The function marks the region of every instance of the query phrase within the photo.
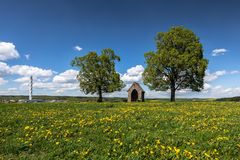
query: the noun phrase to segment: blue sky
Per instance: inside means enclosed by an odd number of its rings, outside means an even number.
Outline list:
[[[177,97],[218,97],[235,96],[240,95],[240,84],[238,83],[240,78],[240,56],[239,52],[240,48],[239,41],[240,29],[240,2],[233,0],[212,1],[202,0],[184,0],[180,1],[176,0],[120,0],[33,0],[0,0],[0,95],[11,94],[27,94],[27,78],[30,74],[34,74],[34,94],[61,95],[84,95],[80,91],[74,78],[77,72],[76,69],[70,66],[70,61],[76,56],[80,56],[84,55],[90,51],[95,51],[99,52],[104,48],[112,48],[121,58],[121,62],[116,64],[116,69],[121,75],[128,87],[133,81],[137,81],[142,84],[141,76],[144,66],[144,52],[155,50],[155,45],[154,38],[157,32],[166,31],[173,26],[181,25],[194,31],[199,36],[204,48],[204,55],[209,61],[208,70],[205,79],[205,89],[200,93],[193,93],[188,90],[184,90],[177,93]],[[170,92],[156,92],[150,91],[144,86],[148,97],[168,97]],[[122,92],[110,94],[105,96],[127,96],[125,88]],[[78,50],[74,47],[79,46]]]

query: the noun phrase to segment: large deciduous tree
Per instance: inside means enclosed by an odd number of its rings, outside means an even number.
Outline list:
[[[101,55],[99,55],[95,52],[90,52],[86,55],[81,57],[77,57],[73,60],[72,61],[72,66],[80,67],[79,68],[80,70],[78,75],[77,78],[80,83],[80,89],[86,94],[94,94],[94,93],[98,94],[99,98],[98,97],[98,102],[102,102],[102,94],[104,93],[108,93],[116,91],[120,91],[124,86],[124,82],[120,80],[120,76],[115,70],[115,61],[120,61],[120,57],[116,55],[112,49],[103,49],[101,53]]]
[[[204,86],[204,81],[205,71],[209,62],[203,56],[203,48],[200,42],[198,37],[192,31],[181,26],[173,27],[167,32],[161,32],[156,35],[157,52],[149,52],[145,54],[146,63],[147,65],[143,74],[143,78],[144,82],[151,90],[162,91],[171,90],[171,101],[175,101],[175,94],[176,90],[186,89],[190,89],[193,91],[200,91]]]

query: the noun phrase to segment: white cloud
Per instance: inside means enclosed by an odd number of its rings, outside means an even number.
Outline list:
[[[216,56],[223,55],[227,52],[228,52],[228,50],[223,48],[218,48],[220,49],[214,49],[212,52],[212,56]]]
[[[235,71],[231,71],[230,74],[240,74],[240,71],[234,70]]]
[[[205,91],[210,89],[212,86],[210,84],[206,83],[204,83],[204,89]]]
[[[22,91],[21,93],[17,91],[20,91],[16,88],[8,88],[6,89],[1,89],[0,91],[0,95],[23,95]]]
[[[8,88],[8,91],[17,91],[17,88]]]
[[[33,85],[34,88],[41,89],[45,89],[54,90],[55,86],[54,83],[50,82],[45,83],[43,82],[34,82]]]
[[[0,62],[0,75],[3,75],[10,74],[10,68],[6,63],[2,62]]]
[[[3,78],[0,77],[0,85],[2,85],[8,82],[8,81],[3,79]]]
[[[64,93],[65,90],[63,89],[60,89],[56,90],[57,95],[58,94],[60,94]]]
[[[64,91],[71,90],[79,90],[79,84],[77,82],[73,83],[62,83],[46,82],[34,82],[33,84],[33,88],[36,89],[45,89],[58,92],[59,93],[60,89],[62,94]],[[27,89],[28,85],[28,83],[24,83],[23,85],[22,83],[22,88]]]
[[[76,78],[78,74],[78,71],[76,70],[71,69],[67,70],[65,72],[61,73],[58,75],[57,75],[53,78],[53,82],[58,83],[65,83],[76,82],[77,80]]]
[[[43,78],[37,80],[40,82],[48,82],[52,79],[48,77],[47,78]],[[55,74],[55,73],[54,72],[54,74]]]
[[[47,78],[35,78],[33,81],[33,90],[45,90],[49,92],[49,91],[57,93],[59,96],[59,94],[63,94],[67,91],[75,91],[79,90],[79,83],[76,78],[78,71],[70,69],[69,69],[55,76],[51,79]],[[17,82],[22,83],[20,87],[21,89],[22,90],[26,90],[28,89],[28,85],[29,77],[23,77],[15,80],[13,81]]]
[[[29,83],[30,79],[30,76],[23,76],[25,77],[21,77],[14,80],[12,81],[19,83]],[[52,79],[48,77],[49,78],[41,77],[33,77],[33,81],[36,82],[41,82],[46,83],[50,81]]]
[[[236,70],[230,71],[222,70],[221,70],[211,73],[208,71],[206,71],[205,75],[206,74],[204,78],[205,82],[209,82],[213,81],[217,79],[221,76],[232,74],[240,74],[240,71]]]
[[[208,83],[213,83],[211,82],[217,79],[221,76],[228,75],[236,74],[240,74],[240,71],[235,70],[231,71],[220,70],[222,71],[217,71],[213,73],[209,73],[209,71],[206,72],[205,80],[204,89],[203,91],[199,93],[199,96],[206,97],[217,98],[224,97],[228,97],[239,96],[240,94],[240,87],[231,87],[225,88],[224,86],[220,85],[215,86],[211,84],[211,85]]]
[[[13,43],[5,42],[0,42],[0,60],[3,61],[10,59],[15,59],[20,57],[20,56]]]
[[[0,62],[0,75],[5,74],[13,74],[23,76],[32,76],[30,75],[37,77],[48,77],[53,75],[54,73],[55,72],[49,69],[44,69],[32,66],[24,65],[19,65],[9,66],[5,63],[4,62]]]
[[[121,80],[122,80],[127,83],[135,82],[139,82],[142,81],[142,74],[144,71],[144,67],[141,65],[136,65],[136,66],[131,68],[127,70],[127,73],[125,73],[121,76]]]
[[[221,71],[217,71],[213,73],[211,73],[208,71],[206,71],[206,75],[204,79],[206,82],[210,82],[215,80],[219,77],[224,75],[228,73],[224,70],[219,70]]]
[[[30,81],[30,77],[20,77],[22,78],[18,78],[13,81],[15,82],[22,83],[26,83]]]
[[[220,85],[213,87],[212,88],[209,92],[211,92],[207,95],[210,97],[220,98],[221,97],[230,97],[239,96],[240,94],[240,87],[234,87],[234,88],[232,87],[226,88]]]
[[[74,47],[74,50],[79,51],[83,50],[82,49],[81,47],[77,45],[77,46]]]
[[[10,72],[11,70],[11,74],[15,74],[23,76],[27,76],[40,77],[48,77],[53,75],[53,71],[49,69],[44,69],[32,66],[22,65],[14,65],[13,67],[12,65]]]
[[[25,56],[26,60],[29,60],[30,58],[30,54],[26,54]]]

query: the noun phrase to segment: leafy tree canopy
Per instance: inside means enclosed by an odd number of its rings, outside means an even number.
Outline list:
[[[120,80],[120,76],[115,70],[115,61],[120,61],[120,57],[116,55],[112,49],[103,49],[101,53],[101,55],[99,55],[95,52],[90,52],[86,55],[81,57],[77,57],[73,60],[72,61],[72,66],[80,67],[79,68],[80,70],[78,75],[77,78],[80,83],[80,89],[86,94],[92,94],[96,93],[99,97],[98,101],[102,103],[102,93],[108,93],[116,91],[120,91],[124,86],[124,82]]]
[[[171,101],[175,101],[175,91],[183,89],[190,89],[193,91],[200,91],[202,88],[203,90],[205,71],[209,62],[203,57],[203,48],[200,42],[198,37],[192,31],[181,26],[173,27],[167,32],[161,32],[156,35],[157,52],[149,52],[145,54],[145,57],[147,66],[143,74],[143,78],[144,82],[151,90],[162,91],[171,90]]]

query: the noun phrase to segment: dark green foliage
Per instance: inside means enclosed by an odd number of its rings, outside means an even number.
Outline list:
[[[240,102],[240,97],[229,97],[227,98],[221,98],[215,100],[217,101],[233,101]]]
[[[116,55],[112,49],[103,49],[101,53],[101,55],[99,55],[95,52],[90,52],[86,55],[81,57],[76,57],[72,62],[72,66],[76,66],[80,68],[79,74],[77,78],[79,80],[80,84],[80,89],[86,94],[92,94],[97,93],[99,97],[98,101],[101,102],[102,100],[102,93],[110,93],[116,91],[120,91],[124,86],[123,82],[120,80],[120,76],[115,70],[115,61],[120,61],[120,57]]]
[[[144,83],[152,90],[161,91],[171,90],[171,101],[175,101],[175,91],[183,89],[190,89],[193,91],[200,91],[202,88],[203,90],[205,71],[209,62],[203,57],[203,49],[198,37],[190,30],[183,27],[173,27],[167,32],[161,32],[156,35],[157,52],[149,52],[145,54],[145,57],[147,66],[143,74]]]

